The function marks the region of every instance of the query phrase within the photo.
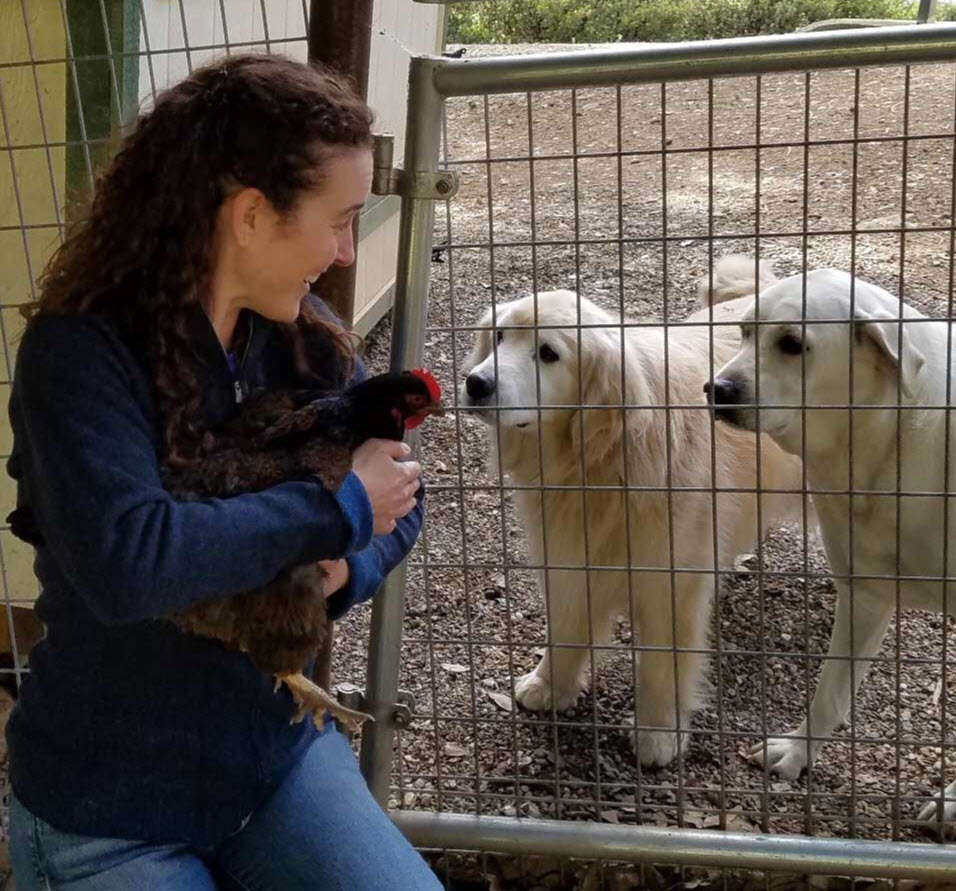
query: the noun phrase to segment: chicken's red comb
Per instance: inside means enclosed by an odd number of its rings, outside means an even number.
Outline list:
[[[411,370],[411,374],[417,377],[424,382],[428,390],[429,396],[435,404],[441,401],[441,389],[436,379],[432,373],[426,369],[417,368]]]

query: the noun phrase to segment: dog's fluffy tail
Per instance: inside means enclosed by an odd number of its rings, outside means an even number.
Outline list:
[[[698,300],[702,306],[715,305],[735,298],[753,295],[757,289],[765,289],[775,282],[777,278],[770,264],[763,259],[756,265],[754,257],[744,254],[729,254],[718,259],[714,265],[712,275],[706,275],[698,282]]]

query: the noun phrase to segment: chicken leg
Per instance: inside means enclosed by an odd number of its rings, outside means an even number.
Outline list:
[[[300,673],[276,675],[276,691],[283,682],[288,687],[298,708],[297,712],[293,719],[293,723],[297,723],[304,719],[305,715],[310,714],[317,730],[322,730],[325,722],[325,714],[329,713],[342,724],[349,733],[355,733],[364,721],[371,719],[370,715],[349,709],[340,704],[336,699],[323,689]]]

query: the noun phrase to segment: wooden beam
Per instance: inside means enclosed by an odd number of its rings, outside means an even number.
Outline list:
[[[311,0],[308,36],[308,55],[310,60],[321,62],[351,78],[360,97],[367,99],[372,16],[374,0]],[[356,268],[359,246],[359,219],[353,221],[353,237],[357,260],[349,267],[333,266],[314,284],[312,290],[329,304],[341,318],[349,329],[354,323],[355,305]],[[326,645],[317,653],[313,676],[316,682],[326,689],[330,687],[332,654],[334,643],[334,627],[330,627]]]
[[[372,16],[374,0],[311,0],[308,40],[309,59],[323,63],[348,76],[363,99],[367,99]],[[324,299],[336,312],[349,328],[354,323],[355,305],[356,263],[349,267],[332,266],[313,286],[313,291]],[[359,224],[356,218],[353,227],[353,238],[358,252]]]

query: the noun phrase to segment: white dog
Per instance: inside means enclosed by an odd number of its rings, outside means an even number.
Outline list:
[[[728,324],[708,331],[709,310],[696,314],[697,326],[624,327],[594,303],[561,289],[501,305],[486,313],[471,356],[462,401],[490,424],[489,440],[500,469],[517,487],[516,499],[535,564],[556,567],[539,573],[539,585],[549,611],[549,649],[535,670],[516,682],[516,700],[530,710],[571,708],[583,688],[589,647],[608,642],[613,616],[633,612],[642,646],[657,648],[640,653],[637,751],[643,765],[665,765],[678,753],[678,730],[686,730],[700,698],[716,566],[724,570],[765,531],[758,527],[757,497],[753,493],[757,479],[756,436],[712,423],[701,389],[701,369],[720,367],[736,348],[736,322],[747,300],[717,306],[715,316]],[[767,488],[798,489],[801,465],[765,438],[761,442],[761,482]],[[762,526],[795,515],[799,496],[770,495],[761,497]],[[631,492],[625,505],[623,486],[646,489]]]
[[[858,495],[812,494],[839,596],[829,652],[822,671],[807,720],[788,736],[768,740],[754,748],[754,756],[784,778],[796,778],[817,753],[820,737],[828,738],[847,715],[852,696],[878,651],[899,599],[902,608],[941,611],[944,607],[943,576],[953,577],[956,554],[956,516],[944,523],[944,497],[927,497],[927,493],[956,492],[956,450],[947,450],[946,411],[929,406],[946,406],[956,380],[948,354],[952,335],[949,323],[929,320],[885,290],[836,270],[826,269],[795,275],[760,289],[759,298],[743,316],[740,352],[721,369],[708,388],[718,416],[747,431],[759,427],[789,453],[803,457],[810,492],[855,491]],[[956,785],[946,789],[945,821],[956,820]],[[934,820],[938,806],[933,802],[920,813],[920,820]],[[949,589],[948,612],[956,612],[956,591]],[[853,411],[799,406],[852,406]],[[943,565],[947,544],[951,563]],[[740,257],[729,261],[739,268]]]

